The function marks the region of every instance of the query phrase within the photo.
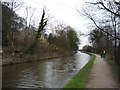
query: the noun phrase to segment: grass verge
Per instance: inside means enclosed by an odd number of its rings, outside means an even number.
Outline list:
[[[112,66],[112,68],[116,75],[117,73],[118,77],[120,77],[120,66],[116,64],[114,60],[112,60],[107,57],[106,59],[105,57],[105,61]],[[119,79],[120,79],[120,78],[119,78]]]
[[[78,73],[72,78],[63,86],[63,90],[66,88],[84,88],[89,75],[91,69],[94,63],[96,56],[93,54],[92,53],[90,60]]]

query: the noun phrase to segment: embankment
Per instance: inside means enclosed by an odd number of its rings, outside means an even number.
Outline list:
[[[63,87],[63,89],[68,88],[84,88],[89,75],[89,73],[94,63],[96,56],[93,54],[92,53],[90,60],[78,73],[66,83]]]
[[[38,54],[38,53],[37,54],[24,54],[22,57],[19,57],[19,56],[14,56],[13,57],[9,55],[7,55],[7,57],[4,58],[2,57],[2,66],[7,66],[8,65],[20,64],[20,63],[29,63],[29,62],[39,61],[39,60],[53,59],[53,58],[59,58],[59,57],[69,56],[70,54],[64,54],[64,55],[58,54],[58,53],[46,53],[46,54]],[[1,55],[1,56],[3,56]]]

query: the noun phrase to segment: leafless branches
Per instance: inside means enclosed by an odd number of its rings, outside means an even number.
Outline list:
[[[83,13],[79,13],[81,12],[78,10],[77,10],[79,14],[83,14],[81,15],[85,16],[91,20],[97,28],[106,33],[110,36],[116,39],[120,40],[120,38],[115,35],[110,34],[109,32],[104,30],[103,28],[104,27],[99,25],[105,24],[106,27],[107,23],[107,22],[111,23],[113,28],[116,34],[117,30],[116,32],[117,28],[116,30],[117,26],[117,24],[116,19],[120,17],[120,14],[117,12],[119,12],[118,8],[119,10],[118,6],[116,8],[116,6],[114,8],[113,4],[114,3],[114,5],[116,5],[115,3],[116,2],[111,2],[108,0],[107,5],[108,3],[109,8],[106,6],[102,0],[97,1],[99,2],[91,2],[93,3],[89,2],[89,3],[91,6],[98,5],[96,6],[100,5],[102,6],[99,6],[99,9],[105,11],[109,12],[110,14],[105,13],[106,17],[106,18],[110,18],[107,20],[106,21],[104,16],[104,18],[100,16],[100,18],[98,17],[99,18],[94,17],[97,16],[93,13],[96,11],[92,12],[88,11],[90,10],[83,9]],[[117,2],[117,5],[118,5],[119,5],[119,2]],[[100,19],[102,19],[101,23],[100,20]],[[97,9],[97,8],[98,7],[94,8]],[[101,13],[103,12],[98,12]]]

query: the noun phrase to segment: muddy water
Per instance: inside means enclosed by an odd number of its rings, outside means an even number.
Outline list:
[[[30,63],[19,64],[11,66],[7,66],[2,68],[2,84],[3,88],[59,88],[61,87],[72,77],[89,61],[90,56],[88,54],[84,54],[84,53],[79,52],[74,55],[70,57],[66,57],[51,59],[47,60],[37,61]]]

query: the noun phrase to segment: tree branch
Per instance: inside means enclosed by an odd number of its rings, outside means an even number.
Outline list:
[[[94,19],[92,18],[88,18],[91,20],[92,20],[96,27],[107,34],[115,39],[116,39],[120,40],[120,38],[114,36],[110,34],[106,31],[98,26]]]
[[[101,4],[106,11],[107,9],[107,11],[112,13],[117,16],[120,17],[120,14],[118,14],[112,11],[106,7],[103,3],[104,2],[99,2],[99,4]]]

